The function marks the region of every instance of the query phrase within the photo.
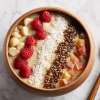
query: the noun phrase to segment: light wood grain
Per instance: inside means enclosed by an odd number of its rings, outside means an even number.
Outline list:
[[[100,86],[100,73],[97,79],[91,92],[90,91],[89,99],[87,100],[95,100],[95,97]]]

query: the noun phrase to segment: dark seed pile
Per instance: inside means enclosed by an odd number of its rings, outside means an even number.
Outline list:
[[[62,73],[62,69],[67,66],[66,58],[69,56],[69,52],[73,49],[74,45],[74,44],[73,40],[77,34],[75,28],[73,26],[69,25],[69,28],[68,26],[67,30],[64,31],[64,42],[60,43],[58,46],[56,52],[55,50],[56,56],[56,57],[53,63],[52,64],[52,65],[48,71],[47,72],[46,76],[45,77],[44,84],[44,88],[49,88],[47,89],[52,88],[56,88],[56,84],[59,80]]]

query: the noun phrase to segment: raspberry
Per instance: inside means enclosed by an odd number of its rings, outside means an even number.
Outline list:
[[[34,37],[32,36],[28,36],[26,39],[25,47],[26,46],[34,46],[36,43],[36,41]]]
[[[42,14],[42,20],[45,22],[50,22],[51,20],[51,16],[50,12],[46,11],[45,10]]]
[[[20,54],[23,59],[27,59],[31,57],[33,53],[33,52],[32,48],[30,48],[26,47],[22,49],[20,53]]]
[[[31,23],[31,27],[36,30],[41,30],[42,28],[42,24],[39,18],[40,17],[36,17]]]
[[[40,40],[44,40],[46,37],[47,36],[44,30],[40,30],[42,31],[38,31],[37,30],[36,35],[35,37]]]
[[[14,66],[16,69],[20,69],[22,66],[27,64],[27,61],[22,59],[18,57],[18,59],[17,57],[14,61]]]
[[[25,78],[29,78],[29,77],[32,73],[32,69],[27,65],[23,65],[20,70],[20,73],[21,77]]]

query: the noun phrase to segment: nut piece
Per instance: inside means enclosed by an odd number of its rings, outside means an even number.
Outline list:
[[[85,43],[84,39],[78,39],[76,42],[76,46],[78,47],[86,45],[85,44]]]
[[[10,41],[10,46],[17,46],[19,43],[19,39],[15,37],[12,37]]]
[[[18,54],[18,50],[14,47],[10,47],[12,48],[9,48],[8,52],[10,56],[16,56]]]
[[[62,86],[64,86],[68,83],[66,79],[63,79],[59,80],[59,84],[60,88]]]
[[[16,31],[12,33],[12,37],[13,36],[17,38],[20,38],[22,36],[19,34],[20,33]]]
[[[22,42],[20,42],[17,47],[18,50],[19,48],[19,50],[23,48],[24,47],[24,43]]]
[[[69,74],[67,70],[64,69],[63,71],[62,78],[67,80],[71,79],[71,75]]]
[[[24,25],[27,26],[33,21],[33,18],[26,18],[24,21]]]
[[[24,26],[21,26],[20,24],[19,28],[21,32],[19,33],[24,36],[25,36],[29,35],[29,31],[28,27]]]

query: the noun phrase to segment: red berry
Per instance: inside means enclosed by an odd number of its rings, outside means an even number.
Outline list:
[[[46,11],[44,11],[42,15],[42,20],[45,22],[50,22],[51,20],[51,16],[50,12]]]
[[[26,42],[25,45],[28,46],[34,46],[36,44],[36,40],[33,36],[29,36],[26,38]]]
[[[29,77],[32,73],[32,69],[27,65],[25,65],[21,67],[20,72],[21,77],[25,78],[29,78]]]
[[[26,47],[22,49],[20,53],[21,57],[25,59],[27,59],[31,57],[33,53],[33,52],[32,48],[28,48]]]
[[[16,69],[20,69],[22,66],[27,64],[27,61],[22,59],[18,57],[18,59],[17,57],[14,61],[14,66]]]
[[[31,27],[36,30],[41,30],[42,28],[42,24],[39,18],[40,17],[36,17],[31,23]]]
[[[47,36],[44,30],[40,30],[42,31],[37,31],[35,36],[37,39],[44,40],[46,37]]]

